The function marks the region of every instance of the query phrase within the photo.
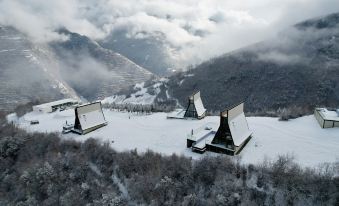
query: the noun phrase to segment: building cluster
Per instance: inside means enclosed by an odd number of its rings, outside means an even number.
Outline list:
[[[77,100],[73,99],[63,99],[61,100],[55,101],[38,105],[33,106],[33,111],[47,113],[53,112],[59,110],[63,110],[69,107],[78,105],[81,103]]]
[[[239,154],[246,144],[248,143],[252,136],[252,133],[249,129],[247,121],[244,112],[244,103],[241,103],[232,107],[231,107],[220,113],[220,121],[218,129],[205,125],[192,131],[187,138],[187,147],[192,149],[192,151],[200,153],[204,153],[205,151],[209,151],[228,154],[231,155],[235,155]],[[203,105],[200,95],[200,92],[197,92],[189,97],[188,101],[188,105],[183,117],[189,118],[193,118],[200,119],[204,118],[206,114],[206,110]]]
[[[74,108],[75,115],[75,119],[74,124],[70,124],[66,123],[63,127],[63,133],[67,133],[72,132],[79,134],[86,134],[99,128],[107,125],[107,121],[105,119],[104,114],[102,110],[101,102],[97,102],[86,104],[80,104],[79,100],[69,99],[65,99],[38,105],[33,106],[33,111],[47,113],[53,112],[59,110],[61,111],[70,108]]]
[[[192,149],[193,152],[203,153],[209,151],[234,155],[239,154],[252,137],[252,133],[249,128],[244,112],[244,103],[240,103],[224,110],[225,111],[220,112],[220,120],[219,125],[212,125],[206,124],[191,130],[191,133],[187,135],[187,147]],[[37,112],[49,113],[59,110],[61,111],[70,108],[74,108],[75,116],[75,120],[73,124],[66,123],[63,127],[63,133],[67,133],[71,132],[79,134],[85,134],[107,125],[107,123],[102,108],[101,102],[97,102],[86,104],[80,104],[79,100],[69,99],[65,99],[56,101],[39,105],[33,106],[33,110]],[[188,97],[187,107],[184,109],[179,109],[167,115],[167,119],[193,119],[202,120],[206,115],[206,109],[203,104],[200,94],[200,90]],[[316,108],[314,112],[315,117],[321,127],[324,128],[339,127],[339,110],[329,110],[325,108]],[[17,117],[13,115],[6,118],[11,121],[15,121]]]

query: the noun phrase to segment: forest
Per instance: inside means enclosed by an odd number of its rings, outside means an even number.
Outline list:
[[[83,142],[63,139],[56,133],[29,133],[5,122],[5,113],[0,113],[0,205],[118,205],[339,205],[339,184],[338,169],[339,163],[333,165],[325,164],[317,168],[303,168],[293,162],[293,157],[287,155],[281,156],[274,162],[266,161],[258,165],[245,165],[240,163],[240,158],[231,158],[227,156],[205,157],[199,160],[195,160],[174,154],[170,156],[163,156],[151,151],[140,153],[136,150],[121,152],[114,151],[107,142],[99,142],[93,138]]]

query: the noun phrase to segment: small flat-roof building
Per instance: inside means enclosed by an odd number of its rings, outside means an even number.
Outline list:
[[[59,109],[65,108],[71,106],[79,104],[79,101],[74,99],[63,99],[61,100],[55,101],[42,104],[33,106],[33,111],[47,113],[53,112]]]
[[[184,116],[185,117],[200,119],[204,118],[206,115],[206,110],[202,102],[200,94],[200,91],[199,91],[189,96],[188,101],[188,105],[186,110]]]
[[[191,148],[193,152],[203,153],[207,150],[206,145],[207,143],[211,143],[216,133],[218,126],[218,125],[219,124],[210,122],[208,123],[203,125],[198,128],[192,129],[190,134],[187,135],[187,148]]]
[[[325,108],[316,108],[314,111],[314,115],[319,124],[321,128],[328,128],[339,127],[339,109],[335,110],[329,110]]]
[[[210,151],[232,155],[238,155],[244,147],[251,138],[252,133],[249,129],[244,112],[243,111],[244,104],[242,103],[224,111],[220,113],[220,122],[219,127],[216,131],[212,129],[209,131],[200,132],[198,136],[193,134],[188,136],[187,141],[187,147],[191,147],[193,151],[203,153],[201,152]]]
[[[106,125],[107,125],[107,121],[105,119],[102,109],[101,102],[96,102],[88,104],[87,104],[75,107],[75,120],[74,127],[72,131],[79,134],[86,134],[97,129]]]

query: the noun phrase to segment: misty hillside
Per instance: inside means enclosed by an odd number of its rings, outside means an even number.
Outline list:
[[[182,104],[186,104],[186,97],[195,90],[201,90],[202,97],[207,107],[212,110],[221,110],[228,106],[241,101],[245,101],[247,111],[253,112],[267,110],[273,110],[295,106],[303,108],[310,112],[316,106],[339,107],[339,13],[303,22],[280,33],[278,37],[259,43],[205,62],[185,74],[181,73],[171,78],[169,82],[173,95],[179,99]]]
[[[64,31],[68,35],[70,39],[64,42],[52,42],[49,44],[36,43],[32,42],[22,33],[11,27],[0,27],[0,108],[7,110],[11,110],[18,105],[37,100],[41,102],[45,102],[67,97],[75,97],[82,96],[90,100],[110,96],[118,92],[122,89],[129,87],[137,83],[145,81],[153,77],[152,73],[142,68],[123,56],[101,47],[95,42],[84,36]]]
[[[10,27],[0,27],[0,108],[6,110],[10,110],[16,107],[17,104],[23,104],[28,102],[37,100],[44,101],[62,98],[65,96],[76,96],[74,92],[60,77],[57,63],[54,58],[54,56],[49,49],[40,45],[34,44],[28,40],[25,36],[16,30]]]
[[[141,67],[125,57],[119,54],[103,48],[96,42],[84,36],[64,30],[59,31],[70,37],[70,39],[64,42],[59,42],[51,44],[62,63],[62,76],[78,93],[80,95],[91,100],[104,97],[109,96],[123,89],[138,83],[148,80],[153,76],[152,73]]]
[[[123,55],[145,68],[154,73],[158,75],[164,75],[170,73],[169,69],[177,67],[174,61],[169,53],[169,48],[164,43],[161,35],[158,37],[152,37],[152,36],[141,38],[127,37],[127,31],[123,30],[119,30],[114,32],[99,43],[103,46],[103,47],[119,53]]]

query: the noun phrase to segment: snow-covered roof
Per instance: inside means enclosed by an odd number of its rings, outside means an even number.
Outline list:
[[[208,134],[211,132],[213,132],[215,134],[218,128],[219,124],[218,124],[215,122],[207,122],[201,126],[190,131],[192,132],[187,136],[187,139],[198,141],[202,139]]]
[[[38,105],[35,105],[35,107],[43,108],[55,106],[64,104],[69,103],[78,103],[78,101],[77,100],[68,98],[69,99],[64,99],[55,101],[42,104]]]
[[[167,118],[182,119],[184,119],[185,111],[184,109],[177,109],[172,112],[167,114]]]
[[[317,108],[316,110],[318,111],[324,120],[337,121],[339,121],[339,115],[338,110],[334,111],[331,111],[325,108]]]
[[[245,115],[243,111],[243,103],[242,103],[228,111],[228,122],[229,126],[235,146],[240,146],[252,133],[249,129]]]
[[[206,111],[206,110],[203,105],[201,98],[198,98],[200,99],[194,101],[194,105],[195,105],[198,116],[202,116]]]
[[[202,116],[206,111],[206,109],[205,109],[201,99],[200,92],[201,91],[197,92],[197,93],[193,95],[193,99],[194,103],[198,116]]]
[[[235,146],[238,146],[242,144],[252,133],[249,129],[248,126],[244,113],[241,114],[229,121],[229,125]]]
[[[105,124],[106,122],[101,106],[100,102],[96,102],[91,104],[83,105],[77,108],[77,113],[81,126],[82,129],[85,130],[94,127],[98,125]]]

